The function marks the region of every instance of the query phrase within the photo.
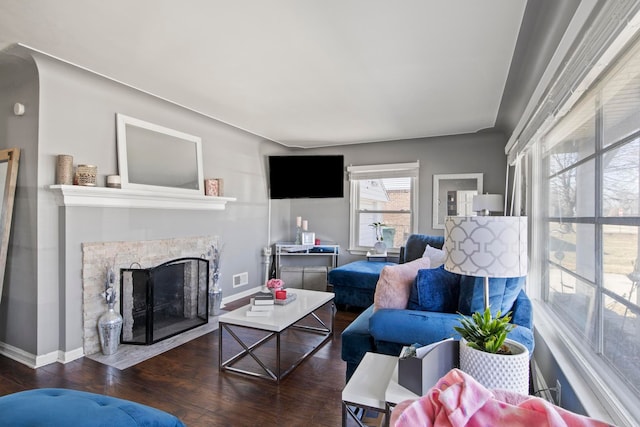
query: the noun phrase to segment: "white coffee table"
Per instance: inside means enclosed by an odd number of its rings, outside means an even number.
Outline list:
[[[385,425],[388,426],[391,406],[408,399],[417,399],[419,396],[398,384],[397,379],[397,367],[398,357],[367,352],[344,388],[342,394],[342,425],[346,427],[347,419],[350,415],[360,426],[364,426],[351,407],[354,406],[375,411],[385,414]]]
[[[250,304],[219,316],[219,371],[229,371],[272,380],[278,383],[297,366],[333,337],[333,326],[335,314],[334,294],[329,292],[296,289],[293,291],[297,296],[296,300],[286,305],[276,305],[271,313],[264,317],[249,317],[245,314],[249,310]],[[280,344],[281,334],[289,328],[295,328],[302,331],[323,335],[324,339],[297,360],[294,364],[283,371],[281,364],[281,348]],[[262,361],[253,351],[274,337],[276,341],[276,363],[275,372]],[[225,331],[242,347],[242,351],[223,361],[223,335]],[[254,343],[245,343],[241,337],[233,330],[237,328],[244,328],[258,330],[268,334]],[[254,372],[232,366],[246,356],[252,357],[262,369],[263,372]],[[327,304],[331,304],[331,313],[328,325],[315,313]],[[315,319],[319,326],[300,325],[297,323],[309,316]]]

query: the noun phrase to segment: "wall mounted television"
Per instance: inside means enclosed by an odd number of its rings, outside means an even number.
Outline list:
[[[276,199],[319,198],[340,198],[344,196],[344,155],[278,155],[268,157],[269,171],[269,198]]]

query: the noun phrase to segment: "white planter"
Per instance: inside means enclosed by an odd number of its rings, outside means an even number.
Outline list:
[[[463,338],[460,343],[460,369],[464,372],[470,375],[481,384],[489,389],[500,389],[513,391],[524,395],[528,395],[529,389],[529,352],[525,346],[513,340],[506,340],[505,344],[509,346],[513,354],[509,355],[488,353],[474,349],[468,346],[466,341]]]

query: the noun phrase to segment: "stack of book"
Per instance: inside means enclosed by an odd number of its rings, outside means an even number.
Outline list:
[[[260,292],[251,299],[251,304],[249,308],[246,313],[247,316],[268,316],[272,313],[274,309],[275,299],[271,292]]]

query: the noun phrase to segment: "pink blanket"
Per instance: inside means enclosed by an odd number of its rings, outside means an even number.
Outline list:
[[[391,427],[445,426],[462,427],[510,426],[537,427],[543,426],[564,427],[602,427],[611,425],[567,411],[548,402],[543,399],[531,396],[525,396],[512,392],[500,390],[488,390],[470,376],[457,369],[453,369],[439,380],[437,384],[419,399],[402,402],[393,410],[391,418]]]

